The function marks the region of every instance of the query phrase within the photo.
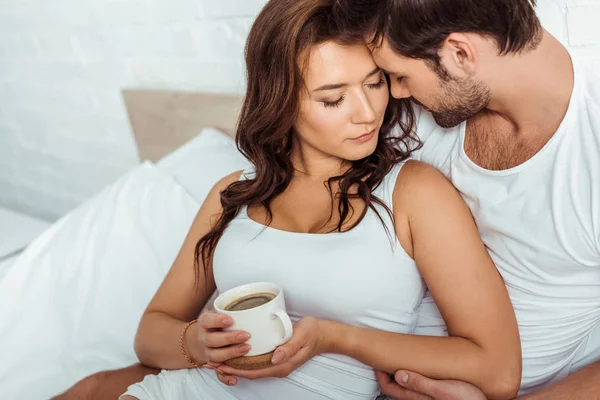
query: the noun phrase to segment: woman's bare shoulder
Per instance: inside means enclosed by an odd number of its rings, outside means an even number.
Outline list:
[[[427,201],[433,197],[438,196],[444,196],[456,194],[457,192],[451,182],[439,171],[432,166],[423,162],[415,160],[407,160],[398,175],[394,189],[394,202],[399,201],[412,203],[415,202]]]

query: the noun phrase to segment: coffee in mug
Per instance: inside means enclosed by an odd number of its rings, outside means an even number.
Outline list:
[[[227,331],[242,330],[250,333],[250,339],[246,342],[251,346],[251,350],[240,360],[247,363],[257,361],[250,359],[264,355],[265,360],[270,363],[270,353],[291,338],[293,331],[292,323],[286,311],[283,289],[278,284],[267,282],[256,282],[242,285],[228,290],[220,294],[214,301],[214,308],[218,313],[230,316],[233,321],[232,325],[223,330]]]
[[[240,298],[234,300],[225,306],[223,310],[230,311],[239,311],[251,309],[260,306],[269,302],[275,298],[276,294],[268,292],[260,292],[244,296]]]

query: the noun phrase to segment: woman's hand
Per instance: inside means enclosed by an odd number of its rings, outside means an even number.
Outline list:
[[[276,377],[281,378],[286,377],[316,355],[326,352],[327,347],[330,339],[328,330],[325,325],[325,321],[319,320],[313,317],[306,317],[298,321],[294,326],[294,332],[292,338],[287,342],[276,349],[272,358],[272,362],[273,366],[262,369],[249,371],[236,369],[223,364],[209,363],[209,365],[217,369],[217,377],[224,383],[228,385],[235,385],[237,381],[236,377],[240,377],[252,380],[270,377]]]
[[[248,352],[251,347],[245,343],[249,338],[249,333],[242,331],[223,331],[222,329],[231,326],[233,322],[232,318],[212,311],[208,311],[201,314],[198,320],[198,325],[195,345],[191,343],[191,337],[187,340],[191,345],[192,358],[202,363],[222,363],[223,361],[242,356]]]

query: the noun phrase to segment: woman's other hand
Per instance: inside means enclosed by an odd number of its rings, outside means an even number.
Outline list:
[[[294,332],[292,338],[287,342],[276,349],[273,356],[272,361],[273,366],[257,370],[248,371],[238,369],[222,364],[209,363],[209,365],[217,369],[217,375],[220,381],[228,385],[235,385],[237,381],[236,377],[240,377],[252,380],[270,377],[275,377],[282,378],[286,377],[316,355],[326,352],[328,347],[332,340],[333,332],[327,321],[317,319],[313,317],[305,317],[298,321],[294,326]]]

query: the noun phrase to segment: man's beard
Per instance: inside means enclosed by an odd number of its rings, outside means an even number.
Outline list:
[[[431,108],[431,112],[437,124],[444,128],[450,128],[456,126],[472,117],[488,106],[491,99],[491,94],[489,89],[482,82],[472,78],[461,80],[451,78],[448,80],[440,80],[441,94],[436,106]]]

